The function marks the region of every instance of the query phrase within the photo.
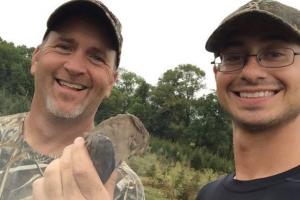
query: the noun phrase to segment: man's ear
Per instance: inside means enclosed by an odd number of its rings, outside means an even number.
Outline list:
[[[105,98],[108,98],[111,94],[113,88],[116,83],[117,83],[118,79],[118,72],[117,70],[113,70],[112,78],[111,80],[111,84],[105,95]]]
[[[39,45],[34,51],[32,55],[31,64],[31,69],[30,71],[33,76],[35,72],[37,67],[37,63],[39,59],[39,55],[41,50]]]
[[[117,70],[115,70],[113,76],[113,80],[114,84],[117,83],[119,75]]]
[[[216,78],[217,73],[219,72],[217,68],[215,67],[217,66],[213,66],[213,71]]]

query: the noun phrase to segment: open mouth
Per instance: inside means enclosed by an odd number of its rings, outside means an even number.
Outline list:
[[[71,83],[58,79],[56,79],[57,82],[60,86],[69,88],[74,90],[79,91],[86,89],[87,89],[87,87],[83,85],[79,84]]]
[[[246,92],[235,92],[233,93],[241,98],[257,98],[270,97],[275,95],[281,90],[265,90],[267,91],[262,91]]]

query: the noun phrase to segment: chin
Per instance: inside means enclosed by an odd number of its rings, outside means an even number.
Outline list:
[[[53,114],[55,116],[60,118],[71,119],[77,118],[79,116],[84,112],[84,106],[82,105],[78,105],[73,108],[70,110],[65,110],[65,108],[61,106],[59,106],[50,98],[48,98],[47,101],[46,107],[49,113]]]
[[[49,112],[53,114],[55,116],[61,118],[70,119],[74,119],[81,115],[82,113],[81,111],[77,111],[77,110],[70,112],[63,111],[59,110],[49,110]]]
[[[234,120],[234,122],[235,126],[240,127],[242,129],[247,131],[248,132],[254,132],[252,133],[259,132],[263,132],[267,130],[269,130],[277,126],[278,125],[271,123],[273,122],[247,122],[239,120]]]
[[[277,129],[278,127],[285,126],[289,123],[293,122],[297,117],[296,113],[289,115],[285,115],[278,117],[271,118],[258,120],[258,119],[251,121],[248,118],[247,120],[243,119],[239,119],[234,117],[232,118],[235,125],[235,126],[240,127],[240,128],[249,132],[256,133],[267,131],[269,131],[273,129]]]

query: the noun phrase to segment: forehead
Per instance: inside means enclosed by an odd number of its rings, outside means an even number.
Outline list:
[[[257,47],[264,46],[278,46],[282,45],[282,46],[286,45],[293,44],[293,42],[289,40],[289,39],[285,37],[281,37],[280,35],[266,35],[254,36],[250,36],[240,35],[242,36],[238,36],[230,38],[229,38],[222,48],[221,47],[220,51],[232,48],[246,47],[259,46]]]
[[[230,49],[235,48],[244,48],[251,49],[259,48],[276,47],[281,46],[279,47],[284,47],[298,45],[300,44],[299,40],[296,39],[285,34],[278,33],[274,32],[258,32],[255,34],[237,34],[233,35],[226,40],[223,44],[224,45],[220,48],[219,52]]]

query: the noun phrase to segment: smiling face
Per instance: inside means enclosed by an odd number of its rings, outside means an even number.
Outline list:
[[[300,113],[300,81],[299,77],[300,71],[300,56],[295,56],[294,63],[289,66],[281,68],[266,68],[262,67],[258,64],[255,56],[249,56],[243,69],[233,72],[227,73],[219,72],[215,69],[215,75],[217,86],[217,93],[220,103],[231,115],[235,125],[249,131],[261,131],[283,125],[298,117]],[[220,53],[228,52],[233,53],[255,54],[262,49],[273,47],[288,48],[292,49],[296,52],[300,52],[300,46],[293,42],[288,42],[284,40],[280,40],[269,37],[258,37],[249,35],[244,37],[236,36]]]
[[[31,71],[34,76],[35,82],[35,91],[33,99],[32,107],[42,111],[49,112],[58,117],[69,118],[75,118],[79,116],[94,116],[95,112],[102,101],[105,97],[109,96],[117,75],[115,68],[116,51],[111,49],[111,44],[109,44],[107,34],[102,31],[100,27],[77,18],[77,19],[68,20],[57,27],[55,31],[51,31],[41,46],[35,50],[32,60],[32,64]]]

